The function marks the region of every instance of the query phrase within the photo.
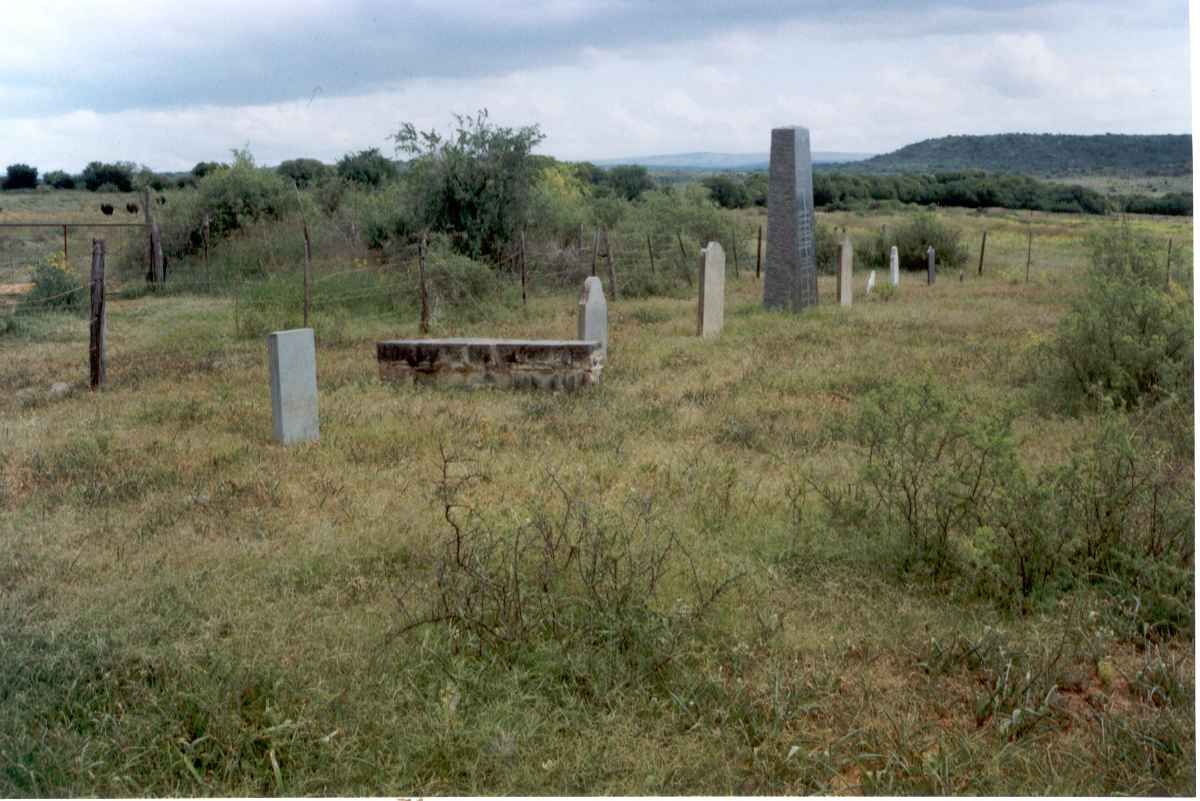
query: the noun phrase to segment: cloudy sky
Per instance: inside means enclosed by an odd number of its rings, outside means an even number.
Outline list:
[[[954,133],[1037,132],[1094,133],[1183,133],[1191,130],[1186,0],[994,0],[990,2],[827,0],[527,0],[287,0],[97,1],[5,0],[0,53],[0,165],[22,160],[43,169],[78,170],[90,159],[136,161],[164,171],[188,169],[199,160],[227,160],[230,148],[248,145],[261,164],[305,155],[331,161],[352,150],[378,146],[391,153],[388,137],[404,122],[446,129],[453,114],[484,108],[502,125],[539,124],[547,137],[540,151],[570,160],[695,151],[765,152],[773,125],[807,125],[816,150],[884,152],[917,140]]]

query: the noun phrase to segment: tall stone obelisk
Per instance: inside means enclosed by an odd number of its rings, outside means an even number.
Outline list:
[[[768,239],[763,301],[766,308],[788,310],[796,313],[817,302],[817,281],[815,251],[815,223],[813,205],[812,168],[809,132],[806,127],[773,128],[771,136],[768,197]]]

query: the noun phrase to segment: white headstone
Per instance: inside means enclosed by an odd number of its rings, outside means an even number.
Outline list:
[[[897,246],[892,246],[890,250],[890,282],[892,286],[898,286],[900,280],[899,267],[899,258]]]
[[[581,340],[597,341],[601,344],[597,354],[601,360],[607,360],[608,330],[607,305],[600,279],[592,275],[585,280],[578,304],[577,321],[577,338]]]
[[[843,306],[850,306],[852,302],[853,247],[850,237],[846,236],[840,245],[839,254],[837,296],[839,304]]]
[[[701,251],[700,288],[698,310],[698,322],[697,335],[703,337],[717,337],[723,328],[723,317],[725,282],[725,256],[722,246],[717,242],[711,242]]]
[[[865,294],[869,295],[874,288],[876,279],[876,273],[873,269],[869,275],[866,285],[866,290]]]
[[[315,341],[313,329],[305,328],[271,333],[267,336],[274,439],[284,445],[319,440],[318,402],[315,363]]]

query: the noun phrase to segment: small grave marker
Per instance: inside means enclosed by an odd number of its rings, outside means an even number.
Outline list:
[[[850,238],[846,235],[839,248],[838,282],[837,287],[837,296],[839,304],[843,306],[848,306],[852,305],[853,246]]]
[[[577,319],[577,336],[579,340],[590,341],[597,341],[601,344],[597,354],[601,361],[605,361],[607,356],[608,332],[607,305],[602,285],[598,277],[592,276],[585,280],[578,304]]]
[[[936,256],[935,249],[930,245],[927,250],[927,281],[928,285],[933,285],[936,280]]]
[[[890,250],[890,272],[889,279],[892,286],[898,286],[900,280],[898,246],[892,246]]]
[[[697,335],[703,337],[717,337],[723,328],[723,317],[725,282],[725,256],[722,246],[717,242],[710,242],[701,252],[700,281],[698,312]]]
[[[273,419],[273,434],[276,441],[285,445],[301,442],[319,440],[318,402],[315,363],[315,340],[313,328],[304,328],[271,333],[267,338]]]
[[[869,275],[867,280],[865,294],[869,296],[874,288],[876,280],[876,271],[872,270]]]

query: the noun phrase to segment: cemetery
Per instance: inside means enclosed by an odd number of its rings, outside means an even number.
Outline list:
[[[323,308],[309,266],[308,220],[286,311],[197,292],[106,293],[101,246],[89,320],[49,315],[3,345],[0,379],[20,388],[0,396],[0,612],[1,674],[0,745],[0,787],[26,795],[623,794],[1180,794],[1194,791],[1192,529],[1191,270],[1164,273],[1145,243],[1191,235],[1191,221],[1134,220],[1123,229],[1077,217],[939,212],[930,219],[970,238],[990,231],[977,275],[947,246],[908,248],[901,282],[900,217],[815,210],[809,129],[771,129],[767,207],[738,230],[765,232],[761,276],[737,262],[740,237],[678,238],[678,282],[657,292],[669,263],[647,238],[648,272],[614,260],[607,232],[572,238],[585,266],[543,292],[528,291],[524,232],[505,287],[483,281],[459,260],[436,283],[424,234],[405,282],[355,292],[410,292],[411,314],[357,315]],[[1150,336],[1118,369],[1091,345],[1122,320],[1130,296]],[[482,310],[446,301],[473,279],[498,296]],[[1100,402],[1072,374],[1093,369],[1115,377]]]

